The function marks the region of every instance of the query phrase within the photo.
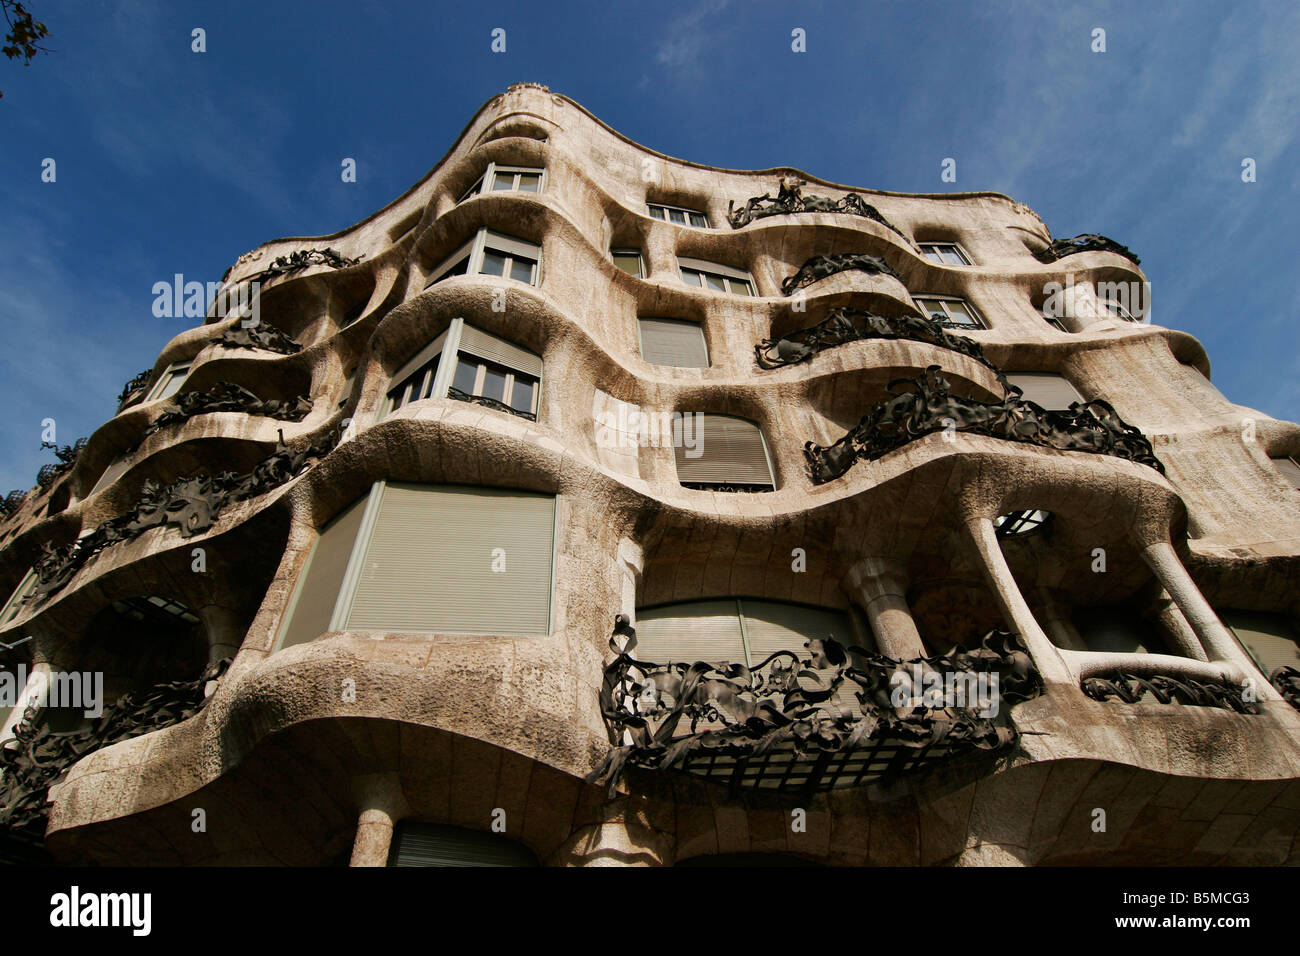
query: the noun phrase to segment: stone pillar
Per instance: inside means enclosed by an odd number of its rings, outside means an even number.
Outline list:
[[[224,658],[232,658],[238,653],[246,632],[245,624],[240,617],[232,611],[219,605],[207,605],[197,609],[195,613],[201,620],[208,646],[208,663],[214,663]]]
[[[1173,649],[1177,652],[1192,659],[1205,662],[1208,658],[1195,632],[1167,590],[1162,590],[1153,603],[1148,615],[1158,625],[1162,628],[1162,632],[1168,637]]]
[[[1248,674],[1255,669],[1252,661],[1220,621],[1179,559],[1168,540],[1147,545],[1141,551],[1143,559],[1164,589],[1168,592],[1178,609],[1191,627],[1210,661],[1220,661],[1235,664]]]
[[[967,528],[972,542],[981,559],[981,564],[988,584],[1005,618],[1024,640],[1030,655],[1045,682],[1067,683],[1073,685],[1075,681],[1063,659],[1035,619],[1005,559],[991,519],[983,516],[973,516],[967,519]]]
[[[873,630],[879,652],[886,657],[902,660],[928,656],[905,598],[907,579],[905,570],[898,560],[880,556],[870,556],[857,561],[849,570],[842,582],[843,589],[865,612]]]
[[[1078,651],[1088,651],[1087,646],[1071,623],[1063,614],[1059,603],[1049,589],[1040,586],[1037,591],[1041,607],[1044,611],[1042,625],[1045,631],[1057,647]]]
[[[620,540],[618,547],[618,563],[620,574],[620,613],[625,614],[634,625],[638,588],[644,568],[644,551],[639,543],[630,538],[625,537]]]
[[[350,867],[386,867],[396,823],[409,812],[400,783],[395,773],[362,776],[356,782],[361,809],[350,863]]]

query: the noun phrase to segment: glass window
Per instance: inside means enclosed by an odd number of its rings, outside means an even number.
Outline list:
[[[514,258],[511,263],[510,278],[527,283],[532,283],[535,263],[531,260],[520,258]]]
[[[490,250],[485,250],[483,258],[483,264],[480,270],[482,274],[498,276],[504,276],[506,273],[506,263],[507,257],[503,254]]]
[[[681,259],[679,263],[680,274],[684,283],[693,286],[701,286],[710,290],[748,296],[755,295],[752,279],[746,274],[736,269],[718,264],[711,264],[698,260]]]
[[[516,375],[510,405],[517,410],[527,412],[534,412],[537,390],[537,380],[521,375]]]
[[[485,364],[483,386],[480,395],[497,401],[504,401],[507,373],[503,369]]]
[[[479,365],[471,359],[459,357],[457,363],[453,380],[453,387],[459,391],[472,395],[474,395]]]
[[[708,216],[701,211],[655,203],[647,203],[649,215],[654,218],[680,225],[688,225],[698,228],[710,228]]]
[[[642,258],[639,250],[615,249],[611,254],[615,265],[627,273],[637,278],[644,278]]]
[[[535,193],[540,190],[541,175],[536,173],[520,173],[518,181],[520,191]]]
[[[920,243],[920,248],[923,254],[928,260],[937,264],[950,265],[971,265],[970,260],[956,243]]]
[[[482,193],[486,182],[492,192],[515,191],[538,193],[542,188],[543,171],[535,168],[505,166],[490,162],[484,174],[457,202],[463,202]]]
[[[982,329],[987,327],[973,307],[963,300],[951,297],[942,298],[932,297],[917,297],[916,301],[922,312],[945,327],[963,329]]]

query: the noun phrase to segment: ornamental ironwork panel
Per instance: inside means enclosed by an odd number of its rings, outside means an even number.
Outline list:
[[[1096,677],[1083,679],[1081,686],[1085,694],[1098,701],[1105,701],[1113,697],[1125,703],[1135,703],[1147,696],[1162,704],[1177,704],[1228,709],[1244,714],[1261,714],[1263,709],[1258,702],[1244,700],[1241,688],[1224,676],[1215,681],[1206,681],[1162,675],[1143,678],[1117,671],[1108,678]]]
[[[39,603],[64,587],[93,556],[119,542],[130,540],[155,527],[175,526],[186,539],[212,527],[225,507],[263,494],[297,476],[331,451],[337,443],[338,435],[336,431],[300,450],[282,448],[262,460],[250,472],[241,475],[231,471],[179,480],[163,488],[152,480],[144,483],[139,502],[130,513],[103,521],[90,533],[62,546],[54,547],[47,542],[43,554],[34,567],[38,582],[30,599],[33,604]]]
[[[196,680],[165,683],[124,695],[83,730],[66,733],[52,732],[40,718],[41,709],[30,705],[13,731],[13,739],[0,749],[0,861],[12,863],[40,859],[48,817],[48,788],[61,779],[78,760],[104,747],[178,724],[199,712],[206,704],[208,684],[221,678],[232,660],[228,658],[209,665]]]
[[[13,514],[21,507],[27,496],[27,491],[19,489],[15,489],[10,491],[7,495],[0,499],[0,517],[7,517]]]
[[[134,403],[143,397],[152,375],[152,369],[145,369],[134,376],[125,384],[118,397],[118,412],[122,411],[127,406]]]
[[[802,652],[778,651],[753,668],[733,662],[652,662],[635,658],[636,634],[627,617],[619,614],[609,644],[616,657],[605,668],[600,701],[613,749],[586,780],[608,785],[611,798],[626,768],[680,769],[726,780],[733,786],[809,792],[888,779],[941,758],[975,750],[997,751],[1012,744],[1018,736],[1010,717],[1010,706],[1040,694],[1042,683],[1018,634],[991,630],[973,651],[959,645],[943,656],[903,661],[890,659],[858,647],[845,647],[831,638],[808,640]],[[952,688],[980,682],[993,689],[993,701],[954,700]],[[935,684],[947,692],[929,696]],[[850,689],[857,702],[845,704]]]
[[[859,194],[851,192],[839,200],[817,195],[803,195],[801,189],[807,182],[791,177],[784,177],[780,180],[778,196],[774,199],[768,194],[751,198],[742,207],[736,208],[734,201],[729,201],[727,219],[733,228],[740,228],[758,219],[776,215],[822,212],[848,214],[864,217],[876,222],[903,236],[875,207],[865,201]]]
[[[257,349],[290,355],[301,351],[302,345],[291,338],[278,328],[264,323],[246,329],[241,323],[226,330],[218,341],[221,346],[227,348],[242,348]]]
[[[1105,251],[1115,253],[1128,259],[1136,265],[1140,265],[1140,258],[1126,247],[1100,234],[1082,234],[1069,239],[1056,239],[1046,248],[1035,254],[1035,258],[1044,263],[1051,263],[1070,255],[1090,251]]]
[[[292,400],[261,399],[248,389],[228,381],[219,381],[203,392],[193,391],[178,393],[163,409],[161,414],[145,429],[135,447],[150,435],[170,425],[179,423],[197,415],[214,412],[232,411],[284,421],[302,421],[310,411],[313,404],[310,398],[302,395]]]
[[[855,341],[870,339],[906,339],[930,344],[965,355],[993,370],[1002,386],[1007,387],[1005,376],[985,355],[980,344],[966,337],[949,333],[941,322],[926,316],[883,317],[864,310],[845,307],[839,307],[829,311],[823,322],[776,339],[766,339],[755,346],[757,364],[763,369],[772,369],[805,361],[821,351]]]
[[[452,386],[448,388],[447,397],[457,400],[476,404],[496,410],[505,412],[536,423],[537,418],[534,413],[517,409],[505,403],[486,396],[476,396]]]
[[[784,295],[790,295],[797,289],[805,287],[839,272],[855,270],[871,274],[885,274],[899,279],[898,274],[882,258],[863,253],[846,253],[842,254],[822,255],[809,258],[796,273],[782,281],[781,287]]]
[[[1290,666],[1283,666],[1274,670],[1270,678],[1270,682],[1293,708],[1300,710],[1300,670]]]
[[[332,248],[321,250],[310,249],[297,251],[291,254],[275,258],[269,267],[240,281],[260,281],[283,275],[289,275],[316,265],[326,265],[336,269],[352,266],[362,261],[360,256],[352,259],[346,258]]]
[[[86,445],[87,439],[83,437],[71,445],[61,447],[54,443],[48,442],[42,442],[41,448],[52,449],[59,460],[55,463],[51,463],[43,466],[38,470],[37,484],[42,491],[47,491],[59,477],[68,472],[74,467],[78,458]]]
[[[895,380],[888,385],[891,394],[905,384],[906,390],[876,404],[845,436],[827,447],[805,442],[804,453],[809,474],[814,484],[822,484],[842,476],[859,460],[874,460],[925,435],[943,431],[960,431],[1050,448],[1104,454],[1137,462],[1164,474],[1164,468],[1154,454],[1150,441],[1136,428],[1125,423],[1109,404],[1101,399],[1071,403],[1069,410],[1046,410],[1034,402],[1021,398],[1021,390],[1012,384],[1000,403],[988,403],[949,393],[949,381],[941,375],[939,365],[929,366],[920,378]]]

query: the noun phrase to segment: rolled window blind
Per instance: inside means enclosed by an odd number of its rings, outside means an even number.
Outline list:
[[[533,376],[540,379],[542,371],[542,360],[539,356],[502,339],[479,330],[468,325],[464,325],[461,332],[460,349],[470,354]]]
[[[445,825],[404,822],[397,827],[390,853],[389,867],[534,867],[539,865],[537,858],[525,845],[502,835]]]
[[[688,421],[674,420],[674,446],[679,481],[684,482],[749,484],[770,487],[774,484],[761,431],[755,423],[738,418],[708,413],[697,416],[687,413]],[[684,437],[692,438],[694,449],[688,449]],[[698,453],[699,457],[690,457],[688,452]]]
[[[1277,469],[1295,488],[1300,489],[1300,466],[1293,460],[1289,457],[1280,457],[1271,459],[1274,465]]]
[[[1019,386],[1022,390],[1022,398],[1036,403],[1047,410],[1068,409],[1071,403],[1082,402],[1082,398],[1067,379],[1057,374],[1034,372],[1010,372],[1005,375],[1010,383]]]
[[[368,496],[363,495],[324,527],[309,557],[289,621],[283,631],[282,648],[314,640],[327,632],[349,559],[354,547]]]
[[[391,483],[384,487],[374,526],[361,561],[359,578],[346,617],[345,629],[507,635],[543,635],[549,633],[555,504],[555,496],[500,489]]]
[[[1277,614],[1252,611],[1229,610],[1222,613],[1222,618],[1231,628],[1239,640],[1267,677],[1278,667],[1288,666],[1300,669],[1300,649],[1295,631],[1285,617]]]
[[[638,643],[633,655],[639,659],[659,664],[681,662],[745,662],[744,644],[735,599],[726,599],[678,604],[638,612],[636,627]]]
[[[643,318],[639,320],[642,354],[645,361],[658,365],[688,368],[705,368],[710,366],[702,327],[698,323],[686,321],[660,318]]]

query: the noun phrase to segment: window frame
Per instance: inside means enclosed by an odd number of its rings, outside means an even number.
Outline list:
[[[918,241],[917,245],[921,252],[923,258],[932,264],[947,267],[974,266],[973,259],[960,243],[953,241],[946,240],[942,241],[922,242]],[[942,257],[942,253],[936,251],[941,247],[950,249],[963,261],[955,263],[945,261],[941,258],[937,261],[931,257],[930,249],[935,249],[937,254]]]
[[[39,580],[34,567],[28,569],[0,610],[0,628],[18,618],[25,608],[24,601],[34,592]]]
[[[637,317],[636,326],[637,330],[638,352],[642,361],[659,368],[712,368],[712,363],[707,334],[704,327],[704,323],[689,319],[681,319],[669,316],[655,316],[647,315]],[[647,320],[676,323],[693,326],[699,331],[705,364],[701,366],[688,366],[666,365],[652,361],[646,357],[644,344],[642,323]]]
[[[140,404],[145,404],[171,397],[179,392],[192,370],[193,358],[170,363],[151,387]],[[174,382],[178,383],[174,389],[167,391],[168,387]]]
[[[507,370],[507,393],[513,397],[513,386],[520,377],[534,381],[532,408],[527,412],[535,422],[542,407],[541,396],[544,374],[534,375],[530,372],[461,349],[462,332],[467,325],[461,317],[452,320],[447,329],[396,371],[389,379],[389,385],[375,422],[382,420],[401,408],[416,402],[448,398],[463,355],[479,365],[475,379],[476,387],[481,388],[486,376],[485,369],[488,364]],[[427,380],[429,395],[397,403],[393,393],[409,388],[412,378],[425,371],[420,380],[421,387]],[[474,331],[522,349],[509,340],[469,325]],[[427,377],[427,368],[436,361],[437,366],[431,379]],[[454,357],[449,362],[444,358],[449,354]],[[508,400],[505,405],[515,408]],[[471,393],[476,397],[484,397],[477,393]]]
[[[433,285],[448,277],[450,272],[464,261],[466,266],[465,272],[457,275],[478,276],[515,281],[537,288],[542,284],[542,244],[481,227],[472,239],[443,260],[429,273],[422,291],[426,291]],[[506,257],[505,275],[482,272],[485,254],[490,251]],[[517,279],[510,275],[516,257],[532,263],[532,275],[529,281]],[[536,250],[535,256],[525,255],[525,246]]]
[[[633,278],[644,280],[647,276],[644,256],[639,248],[627,247],[610,247],[610,259],[616,268]],[[638,272],[634,275],[618,265],[617,258],[621,256],[625,258],[635,256],[638,264]]]
[[[681,418],[674,420],[674,442],[673,447],[675,476],[679,486],[689,491],[699,491],[709,493],[731,493],[719,491],[719,486],[747,486],[742,493],[750,493],[761,494],[776,491],[778,487],[773,459],[763,426],[760,422],[737,415],[714,412],[705,412],[699,413],[716,418],[726,418],[744,422],[753,427],[758,434],[766,465],[769,480],[767,486],[736,480],[702,482],[696,481],[682,482],[677,455],[676,431],[678,427],[685,428],[684,420],[686,415],[695,415],[696,411],[681,411]],[[700,484],[711,486],[706,488],[691,487]]]
[[[701,210],[677,206],[672,204],[646,201],[647,213],[650,218],[673,225],[692,228],[712,229],[711,221],[707,213]],[[672,220],[668,213],[676,211],[683,214],[684,222],[679,223]],[[697,216],[704,220],[703,225],[691,221],[692,216]],[[656,215],[657,209],[663,215]]]
[[[939,302],[943,307],[943,312],[948,318],[940,322],[944,328],[967,331],[986,330],[991,327],[980,311],[974,307],[971,302],[963,297],[950,295],[921,293],[911,296],[919,309],[928,319],[932,317],[928,309],[920,304],[926,301]],[[966,310],[968,315],[975,321],[975,325],[968,325],[957,323],[951,321],[951,312],[944,303],[959,302]]]
[[[751,298],[759,298],[756,284],[751,273],[719,263],[678,256],[679,278],[687,287],[713,293],[739,295]],[[723,290],[709,288],[703,279],[707,274],[722,281],[725,287]],[[734,292],[731,288],[731,282],[743,282],[747,284],[748,292]],[[694,284],[685,278],[688,271],[700,274],[700,284]]]
[[[546,190],[546,167],[529,167],[505,165],[490,161],[481,176],[476,179],[474,183],[456,202],[457,206],[480,196],[495,193],[521,193],[531,195],[540,195]],[[490,183],[494,184],[497,173],[508,173],[513,174],[512,187],[508,189],[483,188]],[[537,191],[522,190],[519,185],[521,174],[535,174],[539,175]]]

